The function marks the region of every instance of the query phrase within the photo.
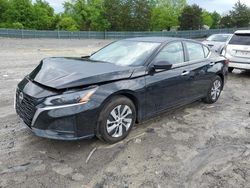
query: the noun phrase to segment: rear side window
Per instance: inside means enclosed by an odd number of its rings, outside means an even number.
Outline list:
[[[173,43],[167,44],[157,55],[154,61],[167,61],[172,64],[180,63],[184,62],[184,54],[183,47],[181,42],[175,42]]]
[[[203,46],[205,57],[209,57],[208,56],[210,52],[211,51],[207,48],[209,47]]]
[[[189,59],[190,61],[195,60],[204,59],[205,56],[204,55],[203,45],[199,44],[200,43],[186,42],[187,51],[189,56]]]
[[[229,44],[238,45],[250,45],[250,34],[234,34],[230,41],[229,40]]]

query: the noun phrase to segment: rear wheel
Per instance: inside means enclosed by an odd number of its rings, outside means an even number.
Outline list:
[[[113,98],[112,98],[108,104],[104,106],[100,114],[97,133],[97,137],[109,143],[114,143],[118,142],[122,140],[127,136],[134,125],[136,117],[136,112],[135,107],[132,101],[126,97],[121,96],[117,96]]]
[[[234,69],[233,67],[229,67],[228,70],[228,72],[232,73]]]
[[[209,104],[213,103],[217,101],[221,93],[223,87],[223,83],[221,78],[220,76],[216,76],[213,80],[207,93],[207,96],[202,100],[206,103],[210,103]]]

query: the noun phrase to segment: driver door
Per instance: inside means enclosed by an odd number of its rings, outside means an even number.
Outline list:
[[[156,56],[152,63],[154,63],[161,61],[167,62],[172,64],[172,68],[169,70],[156,70],[151,74],[146,75],[146,85],[147,115],[149,116],[153,115],[155,111],[156,113],[162,111],[177,105],[184,103],[188,101],[190,97],[189,93],[190,91],[189,85],[189,81],[191,76],[190,71],[191,71],[188,65],[185,61],[185,54],[183,44],[181,41],[176,42],[172,42],[166,45]]]

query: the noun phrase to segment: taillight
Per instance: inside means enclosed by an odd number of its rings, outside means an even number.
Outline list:
[[[229,59],[225,59],[224,63],[227,65],[229,64]]]

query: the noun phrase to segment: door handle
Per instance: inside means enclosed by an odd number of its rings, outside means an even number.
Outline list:
[[[191,71],[182,71],[184,72],[180,75],[185,76],[191,73],[189,72]]]
[[[208,64],[211,66],[215,65],[215,62],[212,62]]]

